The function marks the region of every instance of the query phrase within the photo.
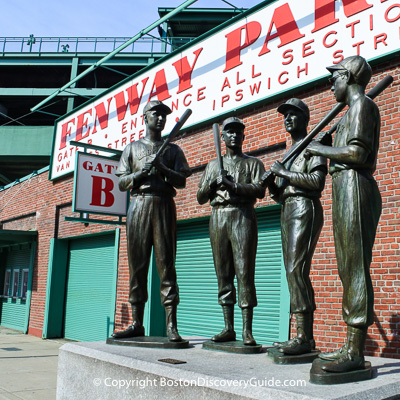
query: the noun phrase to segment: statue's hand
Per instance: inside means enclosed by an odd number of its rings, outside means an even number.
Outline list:
[[[288,171],[280,162],[276,161],[271,167],[270,169],[273,174],[277,176],[279,176],[285,178],[285,176]]]
[[[262,175],[260,183],[262,186],[267,187],[273,183],[275,179],[275,175],[270,170],[268,171],[267,171]]]
[[[312,156],[317,155],[321,155],[321,151],[324,146],[324,145],[319,142],[315,140],[313,140],[307,147],[305,152],[304,155],[305,158],[308,159]]]

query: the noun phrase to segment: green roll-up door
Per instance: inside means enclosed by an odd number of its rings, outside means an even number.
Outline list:
[[[64,333],[65,338],[80,341],[90,341],[105,340],[112,332],[113,317],[112,311],[115,299],[115,269],[114,265],[115,243],[114,235],[98,235],[93,237],[70,240],[68,271],[65,306]]]
[[[212,252],[209,237],[208,218],[191,222],[185,222],[178,225],[178,241],[176,265],[180,290],[180,304],[178,310],[179,332],[184,335],[197,335],[209,337],[219,332],[223,327],[223,320],[221,308],[218,303],[217,281],[213,263]],[[258,305],[254,312],[253,332],[257,341],[268,346],[275,340],[287,340],[289,329],[289,295],[283,265],[280,226],[280,208],[275,206],[257,210],[259,235],[256,265],[256,284]],[[239,339],[241,339],[242,319],[240,309],[236,305],[235,310],[235,328]]]
[[[13,329],[24,331],[27,314],[29,311],[26,304],[26,298],[22,298],[23,271],[30,269],[31,247],[30,243],[18,246],[17,248],[10,248],[7,253],[5,268],[6,270],[10,270],[10,282],[8,294],[3,293],[1,309],[1,325]],[[16,284],[18,288],[15,298],[13,296],[14,278],[18,277],[18,281]],[[18,272],[15,275],[14,271]]]

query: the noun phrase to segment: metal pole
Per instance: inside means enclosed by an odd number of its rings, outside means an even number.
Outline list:
[[[53,98],[76,82],[89,73],[121,51],[134,42],[170,18],[174,15],[178,13],[185,8],[197,1],[198,0],[188,0],[182,4],[166,15],[155,22],[151,25],[145,29],[141,31],[136,35],[103,58],[88,68],[80,74],[75,78],[49,96],[30,110],[33,112],[37,110]]]

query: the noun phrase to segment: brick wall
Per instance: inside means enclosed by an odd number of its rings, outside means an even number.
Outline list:
[[[400,300],[399,296],[400,276],[400,180],[398,168],[400,161],[400,119],[399,114],[400,83],[399,62],[390,61],[373,68],[374,74],[370,88],[387,74],[393,75],[396,81],[376,100],[381,112],[382,121],[380,149],[375,177],[378,183],[383,199],[383,210],[377,233],[371,268],[375,297],[375,316],[373,326],[369,329],[366,350],[366,355],[387,356],[400,358]],[[48,174],[44,173],[0,193],[0,219],[4,229],[37,230],[39,243],[34,269],[30,322],[30,332],[41,335],[43,321],[50,238],[62,238],[102,231],[117,229],[109,225],[66,222],[63,217],[72,215],[71,207],[73,187],[72,177],[68,177],[54,182],[48,181]],[[322,199],[325,222],[314,257],[311,274],[316,296],[315,333],[318,346],[323,351],[337,348],[345,339],[345,327],[341,314],[341,303],[342,289],[337,270],[332,231],[331,202],[331,177],[328,176]],[[282,117],[276,111],[277,106],[292,96],[288,95],[267,105],[255,108],[238,115],[246,124],[245,152],[267,148],[259,157],[267,168],[282,157],[285,150],[273,150],[276,144],[290,142],[284,128]],[[184,150],[190,165],[196,171],[188,180],[186,189],[179,191],[176,201],[179,219],[187,219],[209,215],[211,210],[208,204],[201,206],[197,204],[196,197],[197,186],[206,163],[215,157],[211,127],[185,133],[176,143]],[[118,329],[129,324],[128,289],[128,272],[125,231],[122,227],[121,232],[118,278],[116,315],[115,322]],[[310,127],[314,126],[336,103],[327,83],[296,94],[309,105],[311,113]],[[261,208],[274,203],[268,196],[256,205]]]

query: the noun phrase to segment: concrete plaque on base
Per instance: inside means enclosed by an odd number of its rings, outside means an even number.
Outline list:
[[[149,336],[139,336],[141,337],[124,338],[118,339],[112,338],[108,338],[106,342],[107,344],[124,346],[128,346],[145,347],[152,348],[175,349],[183,349],[189,347],[189,341],[185,340],[178,342],[171,342],[167,337]]]
[[[304,354],[300,355],[288,355],[280,352],[278,348],[269,348],[268,351],[268,356],[273,359],[274,363],[279,364],[301,364],[314,362],[312,361],[317,358],[320,352],[319,350],[315,350],[309,353]]]
[[[202,346],[203,349],[210,350],[221,351],[233,353],[244,354],[256,354],[261,353],[262,345],[258,344],[251,346],[243,344],[243,341],[214,342],[210,340],[204,342]]]
[[[338,373],[334,372],[328,372],[321,369],[321,367],[325,364],[330,362],[318,358],[313,361],[312,367],[310,373],[310,382],[312,383],[324,385],[339,384],[349,383],[354,382],[368,380],[372,378],[372,374],[371,363],[365,360],[365,367],[364,369],[347,372]]]

